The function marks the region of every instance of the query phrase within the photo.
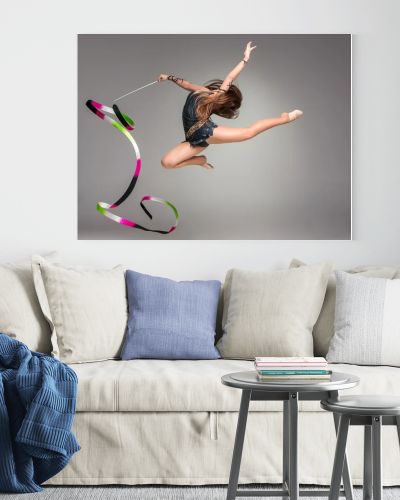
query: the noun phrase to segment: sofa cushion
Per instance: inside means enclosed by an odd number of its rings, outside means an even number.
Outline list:
[[[32,256],[33,278],[37,295],[44,315],[49,322],[52,334],[53,355],[60,358],[64,363],[74,363],[105,360],[119,357],[127,323],[127,306],[124,267],[118,266],[109,270],[86,268],[79,266],[67,266],[52,263],[40,256]]]
[[[49,354],[51,351],[51,333],[50,328],[45,318],[42,313],[35,290],[32,274],[31,263],[29,259],[18,263],[5,263],[0,266],[0,332],[18,340],[26,344],[30,350]],[[56,261],[59,257],[58,252],[53,252],[45,257],[52,261]]]
[[[228,271],[224,286],[223,335],[217,346],[223,358],[235,358],[250,359],[259,356],[313,356],[313,343],[312,330],[320,312],[325,294],[328,280],[332,267],[330,263],[323,263],[284,270],[265,272],[250,271],[235,269]]]
[[[239,410],[241,391],[221,384],[221,377],[225,374],[253,369],[253,362],[238,360],[219,360],[191,361],[183,360],[172,361],[164,360],[142,360],[120,361],[112,360],[93,363],[74,364],[72,367],[78,375],[78,390],[77,411],[82,412],[100,411],[147,412],[214,411],[220,412]],[[374,367],[339,364],[329,366],[335,371],[358,375],[361,379],[360,386],[342,392],[346,394],[397,394],[400,383],[400,369],[391,367]],[[282,402],[266,402],[254,401],[250,407],[250,411],[282,411]],[[318,401],[300,401],[299,405],[300,411],[322,411]]]
[[[126,276],[129,309],[128,330],[121,353],[121,358],[125,360],[145,358],[158,359],[219,359],[219,353],[214,345],[216,330],[216,319],[221,283],[215,280],[201,281],[176,281],[166,278],[152,276],[128,270]]]
[[[314,347],[314,356],[326,356],[328,352],[331,339],[334,334],[334,322],[336,294],[336,280],[333,272],[328,281],[326,292],[322,308],[317,321],[313,329]],[[397,267],[383,266],[358,266],[351,269],[347,269],[348,273],[354,274],[362,276],[375,277],[390,279],[400,278],[400,271]],[[293,259],[290,264],[290,268],[294,268],[307,265],[298,259]]]
[[[362,365],[387,365],[400,367],[400,279],[391,279],[375,278],[353,275],[340,271],[336,271],[336,298],[335,321],[335,333],[332,338],[327,356],[328,361],[334,363],[354,363]]]

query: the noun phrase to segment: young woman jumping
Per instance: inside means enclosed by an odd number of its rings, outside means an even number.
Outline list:
[[[160,74],[158,81],[171,81],[186,90],[190,91],[183,108],[182,116],[185,135],[185,140],[166,153],[161,160],[161,164],[164,168],[171,169],[179,168],[191,165],[196,165],[209,169],[215,168],[207,160],[206,156],[201,154],[209,144],[219,144],[244,141],[248,140],[273,127],[291,122],[303,115],[302,111],[296,109],[290,112],[284,112],[278,117],[259,120],[247,127],[241,128],[227,127],[218,125],[210,119],[213,114],[230,119],[238,116],[242,100],[242,94],[238,87],[233,83],[249,61],[252,52],[257,46],[252,46],[252,42],[248,42],[245,49],[243,58],[223,80],[216,79],[203,86],[191,83],[173,75]]]

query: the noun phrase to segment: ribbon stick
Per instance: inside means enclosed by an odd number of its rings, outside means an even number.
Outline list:
[[[175,223],[167,230],[160,230],[147,228],[133,221],[118,216],[110,211],[122,204],[130,195],[134,189],[140,174],[141,168],[141,161],[140,152],[137,144],[131,133],[134,130],[135,124],[132,118],[121,112],[115,103],[112,108],[92,100],[88,100],[85,105],[97,116],[111,125],[124,135],[131,143],[135,152],[136,160],[134,174],[128,187],[118,200],[111,204],[103,202],[98,202],[96,207],[99,212],[106,217],[120,224],[141,230],[163,234],[169,234],[175,230],[180,216],[175,206],[170,202],[161,198],[148,195],[144,196],[140,201],[140,205],[142,209],[151,220],[153,217],[149,210],[145,206],[144,202],[150,201],[160,203],[171,209],[175,218]],[[119,122],[109,116],[110,114],[118,118]]]
[[[131,91],[121,96],[114,100],[114,102],[115,102],[131,94],[139,91],[147,87],[156,84],[154,83],[158,83],[158,80],[151,82],[143,86]]]

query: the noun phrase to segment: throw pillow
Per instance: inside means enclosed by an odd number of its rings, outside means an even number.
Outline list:
[[[326,293],[321,311],[317,321],[313,329],[314,347],[314,355],[325,357],[328,352],[331,339],[334,334],[335,303],[336,299],[336,280],[333,272],[329,278]],[[375,266],[360,266],[347,270],[348,273],[364,276],[385,278],[392,279],[400,276],[399,270],[393,267]],[[293,259],[290,264],[290,268],[306,265],[301,260]]]
[[[320,264],[273,272],[258,272],[233,269],[228,272],[224,287],[223,335],[217,346],[222,356],[226,358],[237,358],[252,359],[257,356],[313,356],[313,346],[312,329],[319,315],[332,267],[330,263]]]
[[[126,279],[127,283],[129,310],[128,331],[121,356],[124,360],[139,358],[172,359],[219,359],[219,354],[214,345],[217,312],[220,289],[220,281],[182,281],[178,282],[165,278],[151,276],[132,271],[127,271]]]
[[[119,356],[125,333],[127,321],[127,307],[125,277],[123,267],[119,266],[111,270],[91,269],[74,266],[64,266],[60,264],[53,264],[38,256],[34,256],[32,260],[35,288],[42,310],[50,325],[52,332],[53,355],[66,363],[72,363],[115,359]]]
[[[336,271],[336,298],[335,321],[335,333],[331,341],[327,357],[329,363],[347,363],[361,365],[381,365],[400,366],[400,280],[357,276],[341,271]]]
[[[17,263],[0,264],[0,333],[3,333],[26,344],[30,350],[47,354],[51,353],[51,334],[49,326],[41,310],[35,291],[30,260]],[[47,257],[52,260],[57,258],[57,253],[55,252]]]

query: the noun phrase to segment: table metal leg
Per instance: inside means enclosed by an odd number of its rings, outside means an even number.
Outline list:
[[[364,432],[364,461],[363,484],[363,500],[372,500],[373,496],[372,485],[372,430],[370,425],[365,425]]]
[[[298,467],[298,393],[290,393],[288,402],[289,410],[289,424],[290,428],[289,437],[289,472],[290,500],[298,500],[299,496]]]
[[[243,390],[241,400],[236,433],[235,441],[232,459],[229,482],[227,494],[227,500],[234,500],[236,496],[243,446],[245,434],[248,412],[249,404],[251,396],[251,390]]]
[[[381,431],[382,417],[373,417],[372,422],[372,438],[373,458],[372,462],[373,474],[373,500],[382,500],[382,484],[381,447]]]
[[[283,452],[282,481],[283,489],[290,491],[289,470],[289,451],[290,453],[289,442],[290,425],[289,414],[289,404],[287,400],[283,402]]]
[[[399,443],[400,446],[400,417],[396,417],[397,431]]]
[[[337,441],[335,453],[329,497],[329,500],[338,500],[340,491],[340,487],[345,457],[346,445],[349,426],[350,421],[350,417],[346,415],[342,415],[340,418],[337,437]]]
[[[351,475],[347,457],[347,454],[345,450],[343,470],[342,477],[343,475],[343,482],[346,500],[354,500],[354,495]],[[338,432],[340,416],[336,414],[334,414],[334,421],[335,423],[336,435]]]

